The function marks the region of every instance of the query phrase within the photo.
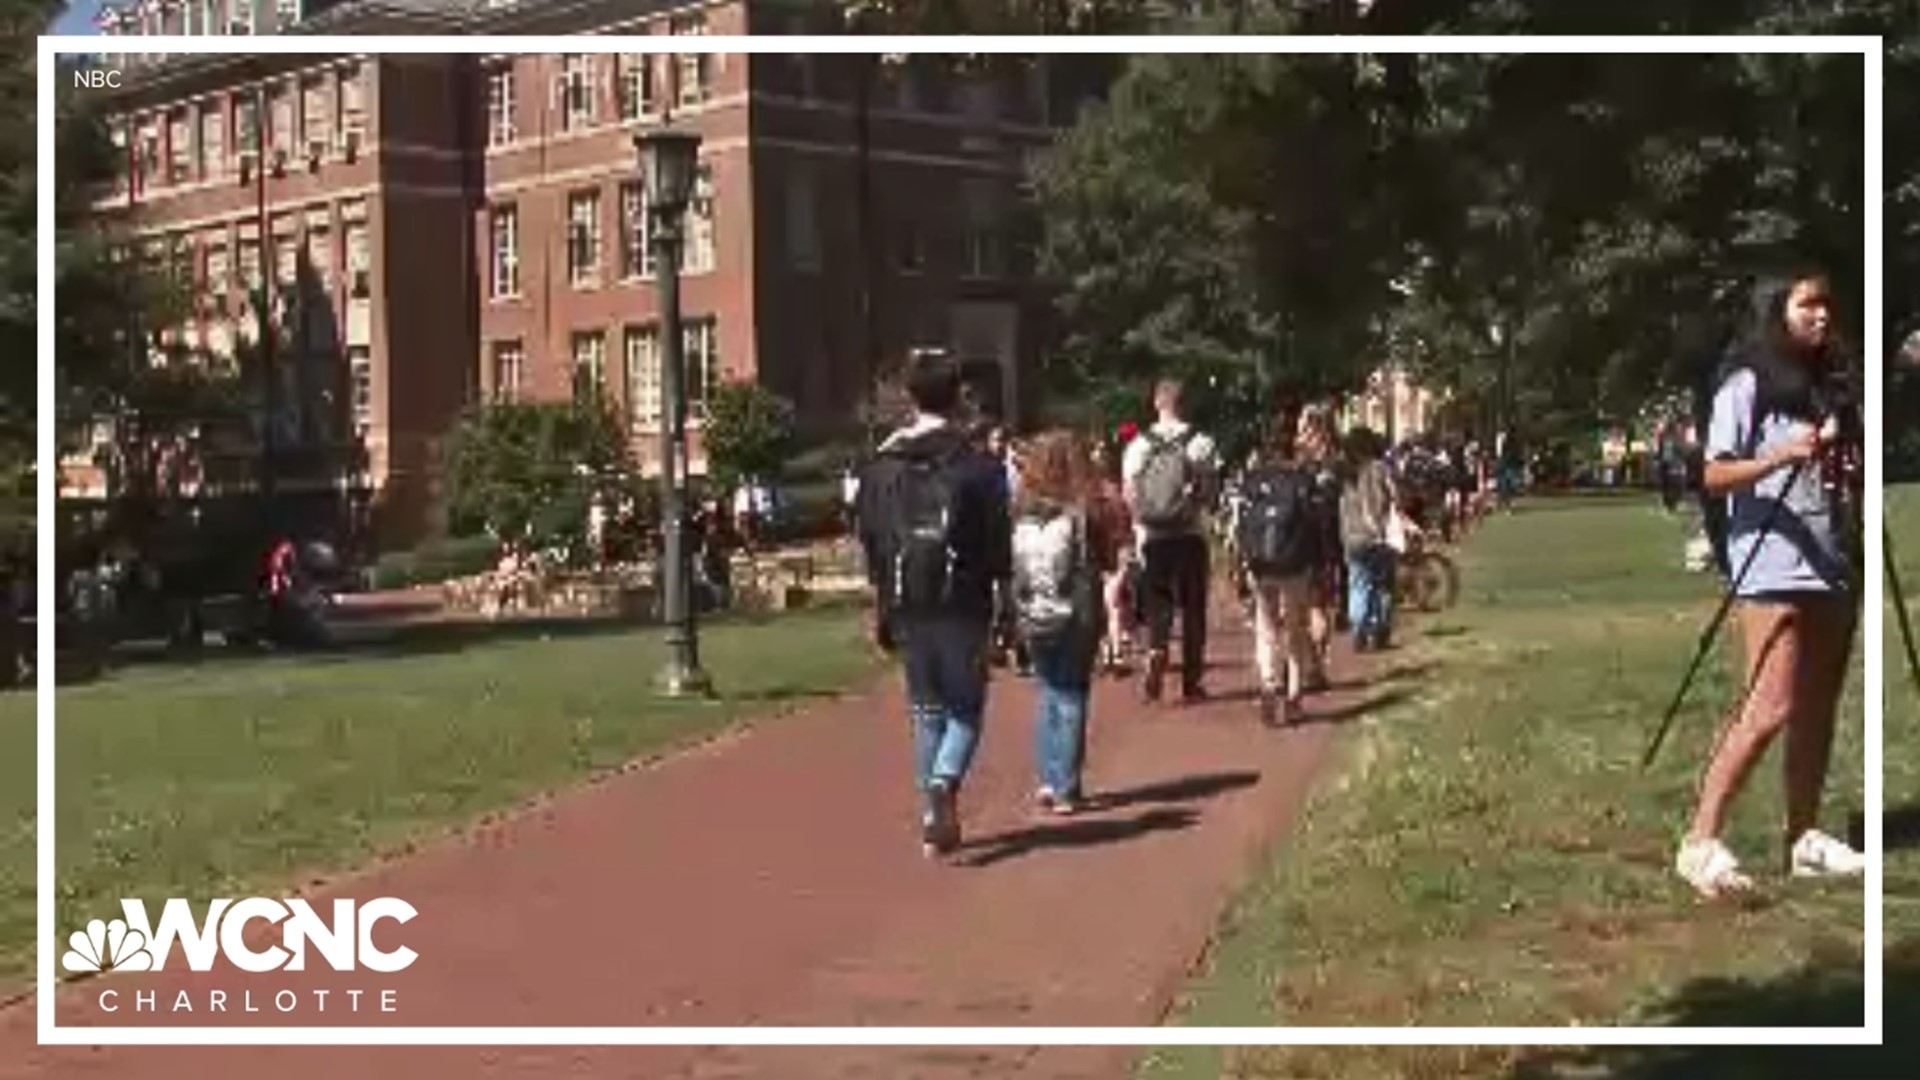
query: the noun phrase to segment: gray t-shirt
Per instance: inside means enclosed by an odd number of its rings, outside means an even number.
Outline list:
[[[1839,538],[1834,509],[1816,463],[1810,462],[1787,491],[1787,482],[1794,469],[1790,464],[1776,470],[1753,487],[1728,494],[1728,559],[1732,573],[1739,574],[1759,540],[1761,546],[1737,592],[1744,598],[1772,593],[1847,591],[1851,574]],[[1758,418],[1758,431],[1754,431],[1757,382],[1750,369],[1732,373],[1716,392],[1705,450],[1708,460],[1752,460],[1788,441],[1802,421],[1772,411]],[[1784,496],[1784,501],[1763,540],[1759,535],[1771,509]]]

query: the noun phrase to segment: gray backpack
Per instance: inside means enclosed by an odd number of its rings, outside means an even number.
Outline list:
[[[1190,429],[1177,438],[1168,439],[1149,432],[1141,436],[1146,441],[1146,456],[1135,482],[1136,520],[1150,529],[1169,529],[1190,526],[1195,518],[1196,480],[1194,467],[1188,455],[1188,445],[1195,433]]]

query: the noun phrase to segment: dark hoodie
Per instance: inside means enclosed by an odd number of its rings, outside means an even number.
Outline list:
[[[954,557],[951,585],[952,601],[948,614],[987,621],[993,617],[995,585],[1011,576],[1011,528],[1003,465],[975,446],[962,429],[951,424],[923,420],[888,437],[863,473],[856,502],[860,540],[866,557],[869,582],[880,593],[883,610],[890,605],[885,591],[891,586],[882,570],[889,562],[886,508],[874,505],[885,485],[879,482],[879,470],[897,468],[902,459],[947,458],[959,485],[954,519],[948,534]]]

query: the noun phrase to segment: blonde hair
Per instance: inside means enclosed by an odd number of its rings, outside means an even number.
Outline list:
[[[1053,429],[1042,433],[1032,439],[1023,455],[1019,487],[1019,500],[1023,505],[1035,501],[1063,504],[1078,502],[1091,494],[1091,459],[1081,437],[1071,430]]]

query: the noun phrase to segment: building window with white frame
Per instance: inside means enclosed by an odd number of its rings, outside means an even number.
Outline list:
[[[712,55],[704,52],[686,52],[677,55],[676,69],[677,73],[676,101],[683,107],[697,105],[708,100],[712,95]],[[669,23],[670,33],[677,36],[705,36],[708,30],[706,17],[702,14],[673,18]]]
[[[306,234],[307,257],[310,269],[323,293],[330,297],[333,288],[334,252],[331,232],[328,224],[309,224]]]
[[[619,191],[620,277],[625,281],[651,277],[655,270],[650,215],[647,209],[643,181],[634,180],[621,183]]]
[[[710,272],[716,267],[716,230],[713,168],[711,162],[702,162],[698,167],[691,199],[686,212],[684,241],[681,262],[683,271],[690,274]]]
[[[519,339],[494,342],[492,346],[492,390],[494,402],[511,402],[519,400],[523,390],[524,380],[524,349]]]
[[[224,318],[228,311],[228,301],[232,283],[231,268],[224,234],[215,234],[207,239],[204,247],[205,269],[205,289],[208,311],[215,318]]]
[[[562,61],[562,74],[560,86],[562,101],[562,130],[573,131],[590,127],[596,120],[593,54],[564,54]]]
[[[373,415],[373,372],[369,345],[349,346],[347,351],[351,389],[350,407],[353,438],[361,440],[366,439],[371,431]]]
[[[990,279],[1005,276],[1005,239],[998,191],[990,180],[966,180],[963,189],[963,207],[965,215],[965,233],[962,272],[965,277],[976,279]]]
[[[517,208],[511,203],[494,206],[490,213],[491,252],[490,295],[495,298],[519,297],[520,293]]]
[[[657,325],[628,325],[623,332],[629,429],[634,436],[658,432],[662,421],[662,399]]]
[[[595,330],[574,333],[571,338],[573,393],[576,401],[600,400],[604,390],[604,366],[605,336],[603,332]]]
[[[331,88],[325,78],[320,76],[309,76],[301,81],[301,93],[302,153],[307,160],[318,160],[324,158],[331,147],[333,113]]]
[[[198,152],[201,178],[214,181],[224,176],[226,148],[224,116],[219,102],[202,102],[199,107],[198,123],[200,136]]]
[[[251,95],[236,98],[235,105],[235,150],[242,155],[257,155],[260,148],[259,114],[256,101]]]
[[[365,95],[366,68],[358,62],[350,62],[339,69],[340,130],[343,149],[350,146],[356,151],[365,137],[366,122]]]
[[[599,224],[600,192],[596,189],[573,192],[568,196],[567,255],[569,283],[577,287],[599,284],[600,276],[600,231]]]
[[[507,59],[487,72],[488,141],[490,146],[500,146],[512,143],[517,137],[515,68],[513,59]]]
[[[193,165],[194,145],[188,111],[182,107],[169,112],[168,127],[168,163],[167,182],[174,185],[186,183],[196,175]]]
[[[344,242],[347,274],[348,294],[351,299],[366,299],[370,297],[370,270],[371,266],[370,239],[365,221],[348,220],[344,227]]]
[[[717,321],[713,316],[688,321],[683,326],[683,366],[688,420],[700,421],[705,419],[708,399],[720,369]]]
[[[622,54],[616,57],[620,117],[624,121],[633,121],[654,116],[659,106],[655,59],[651,54]]]
[[[272,154],[277,161],[292,157],[295,132],[296,101],[288,86],[284,84],[277,84],[269,92],[268,137]]]

